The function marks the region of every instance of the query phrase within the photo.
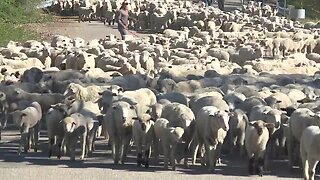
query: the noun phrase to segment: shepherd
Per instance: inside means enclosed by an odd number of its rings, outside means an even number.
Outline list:
[[[130,31],[128,30],[129,20],[129,19],[133,19],[135,22],[135,19],[130,17],[129,18],[128,3],[124,1],[121,6],[116,16],[116,20],[118,24],[118,30],[120,33],[122,37],[122,40],[124,40],[126,34],[127,36]]]

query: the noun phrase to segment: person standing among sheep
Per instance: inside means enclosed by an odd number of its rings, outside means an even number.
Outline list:
[[[224,4],[225,0],[217,0],[218,4],[218,8],[222,11],[224,11]]]
[[[116,20],[118,24],[118,29],[122,37],[122,40],[124,40],[124,35],[128,35],[129,29],[128,31],[129,19],[131,19],[135,21],[135,19],[130,17],[129,16],[128,3],[124,1],[121,6],[119,10],[116,15]]]

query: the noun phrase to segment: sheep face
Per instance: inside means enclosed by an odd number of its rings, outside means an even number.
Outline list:
[[[218,129],[221,128],[226,131],[230,130],[229,129],[229,122],[230,116],[229,118],[229,113],[225,111],[219,111],[214,114],[211,114],[208,116],[215,119],[211,121],[211,123],[216,123],[216,122],[219,124],[215,125],[213,124],[213,127],[217,127]]]
[[[141,129],[144,133],[147,133],[153,124],[154,124],[152,120],[153,120],[151,116],[148,114],[143,114],[139,116],[136,118],[135,116],[133,119],[139,122]]]
[[[180,127],[176,127],[176,128],[171,127],[170,129],[169,127],[170,137],[171,142],[180,142],[182,137],[184,133],[184,129]]]
[[[111,107],[115,110],[122,122],[122,126],[125,127],[132,126],[134,118],[135,119],[137,119],[136,108],[132,105],[126,102],[121,102],[121,104]]]
[[[155,119],[159,119],[161,117],[163,106],[161,104],[157,103],[153,105],[150,107],[150,108],[149,112],[152,118]]]
[[[260,136],[262,135],[265,128],[273,128],[276,126],[272,123],[265,123],[264,121],[260,120],[256,121],[253,121],[248,123],[249,125],[254,127],[258,135]]]
[[[73,118],[69,117],[68,117],[66,118],[65,118],[62,120],[63,128],[66,133],[70,133],[74,132],[75,128],[76,130],[76,125],[77,125]]]

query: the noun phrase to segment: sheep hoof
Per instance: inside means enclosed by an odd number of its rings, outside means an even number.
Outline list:
[[[34,148],[34,152],[37,152],[37,148]]]
[[[145,168],[149,168],[149,162],[147,161],[144,163],[145,167]]]
[[[176,171],[176,167],[174,165],[172,168],[172,171]]]

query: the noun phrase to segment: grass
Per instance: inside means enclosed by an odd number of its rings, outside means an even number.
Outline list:
[[[52,15],[44,15],[41,10],[35,8],[37,3],[41,0],[28,0],[28,6],[24,5],[25,0],[0,0],[0,46],[2,47],[6,45],[10,40],[21,42],[25,41],[29,39],[34,39],[37,37],[35,32],[30,31],[30,29],[27,29],[25,25],[31,23],[42,23],[52,21]]]

